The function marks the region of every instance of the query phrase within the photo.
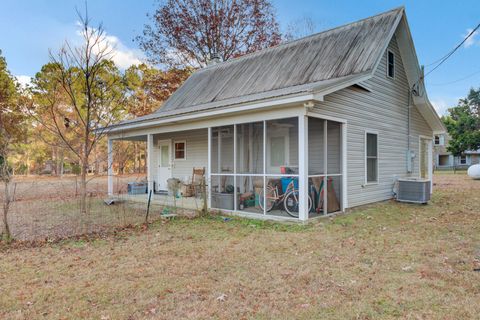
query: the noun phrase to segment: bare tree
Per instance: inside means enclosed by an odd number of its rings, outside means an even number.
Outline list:
[[[104,128],[116,121],[122,112],[124,100],[121,77],[112,60],[113,48],[107,41],[102,24],[95,28],[90,27],[90,21],[87,11],[84,16],[78,14],[81,26],[80,32],[83,42],[80,46],[74,47],[67,40],[58,53],[50,53],[51,62],[42,69],[43,73],[39,73],[34,80],[33,90],[36,102],[31,114],[47,131],[59,137],[63,143],[77,158],[81,167],[80,182],[80,208],[82,213],[86,213],[87,179],[91,155],[97,143],[104,138],[106,132]]]
[[[278,44],[281,38],[273,7],[269,0],[167,0],[162,2],[152,17],[153,24],[145,26],[143,34],[136,39],[152,62],[177,67],[201,67],[206,65],[208,60],[214,55],[224,61],[237,56],[256,51],[260,49]]]
[[[2,217],[4,229],[1,233],[8,242],[12,237],[8,221],[8,216],[11,204],[14,199],[14,189],[11,184],[12,180],[12,172],[9,161],[14,145],[19,143],[24,136],[25,128],[24,115],[21,106],[24,100],[20,94],[18,85],[8,70],[6,62],[2,56],[0,50],[0,181],[3,186],[3,194],[0,195],[2,202],[2,209],[3,213]]]
[[[317,32],[318,26],[316,22],[312,18],[308,16],[304,16],[291,22],[287,25],[286,30],[284,34],[283,40],[287,42],[291,41],[308,36]]]

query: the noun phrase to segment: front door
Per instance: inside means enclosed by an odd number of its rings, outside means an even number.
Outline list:
[[[167,190],[167,180],[172,177],[171,158],[171,140],[163,140],[158,143],[159,150],[158,167],[157,191],[163,191]]]

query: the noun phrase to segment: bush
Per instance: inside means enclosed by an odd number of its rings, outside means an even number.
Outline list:
[[[81,169],[80,165],[76,164],[73,164],[71,170],[72,173],[76,175],[79,175],[81,173]]]

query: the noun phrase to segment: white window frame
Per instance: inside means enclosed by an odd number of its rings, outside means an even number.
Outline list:
[[[364,135],[364,184],[365,186],[370,185],[375,185],[379,183],[379,179],[380,175],[379,170],[379,135],[378,131],[366,129]],[[376,157],[377,161],[376,165],[377,167],[376,173],[377,173],[376,181],[368,181],[367,168],[367,158],[368,160],[367,151],[367,135],[370,134],[375,134],[377,137],[377,153]]]
[[[173,143],[173,157],[174,161],[183,161],[187,159],[187,145],[186,140],[174,140]],[[184,145],[184,157],[182,158],[177,158],[176,155],[176,144],[178,143],[183,143]]]
[[[462,165],[466,165],[467,163],[467,155],[460,155],[459,158],[459,164]],[[466,159],[464,160],[466,161],[462,162],[462,158]]]
[[[391,50],[389,49],[387,50],[386,61],[386,72],[387,78],[391,79],[395,79],[396,71],[395,57],[395,53]],[[389,54],[391,53],[393,57],[393,76],[390,76],[389,73]]]
[[[434,145],[436,146],[440,146],[441,144],[441,136],[439,135],[435,135],[434,138]],[[438,144],[437,141],[437,136],[438,138]]]

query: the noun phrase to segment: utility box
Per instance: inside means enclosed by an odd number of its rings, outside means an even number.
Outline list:
[[[235,210],[234,209],[234,194],[232,193],[223,193],[213,192],[211,195],[211,207],[217,209]]]
[[[147,192],[147,183],[143,182],[129,182],[127,186],[127,191],[129,195],[146,194]]]
[[[398,184],[397,201],[404,202],[416,203],[425,204],[430,200],[431,190],[431,181],[426,179],[408,178],[403,179],[399,179]]]

